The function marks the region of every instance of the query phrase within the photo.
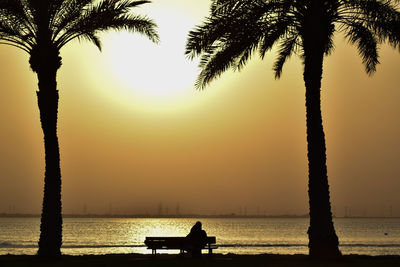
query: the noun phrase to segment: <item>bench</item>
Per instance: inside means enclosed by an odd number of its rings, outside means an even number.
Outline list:
[[[152,255],[156,255],[156,250],[159,249],[175,249],[179,250],[182,255],[186,249],[186,238],[184,237],[146,237],[145,241],[144,242],[148,249],[152,249]],[[216,237],[210,237],[207,237],[206,245],[203,249],[208,249],[208,251],[210,255],[212,254],[212,250],[217,248],[219,247],[215,245],[216,243]]]

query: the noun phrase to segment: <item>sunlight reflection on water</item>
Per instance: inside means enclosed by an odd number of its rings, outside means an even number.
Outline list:
[[[129,253],[151,253],[144,245],[145,236],[186,236],[197,219],[156,219],[122,218],[65,218],[63,229],[63,242],[62,253],[71,255],[94,254]],[[206,218],[201,220],[204,228],[209,236],[216,236],[219,247],[217,253],[259,254],[263,253],[288,254],[308,253],[308,241],[307,236],[308,218],[276,218],[260,219],[248,218],[236,219]],[[398,254],[400,247],[400,219],[335,219],[335,226],[340,239],[341,249],[344,254],[356,253],[361,254],[377,255]],[[0,254],[36,254],[38,241],[40,218],[0,218]],[[161,253],[179,253],[173,250],[171,251],[161,251]]]

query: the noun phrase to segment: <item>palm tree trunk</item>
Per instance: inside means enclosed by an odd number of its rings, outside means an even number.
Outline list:
[[[40,230],[40,234],[38,255],[48,257],[56,257],[61,255],[62,233],[61,198],[61,182],[60,161],[59,146],[57,134],[58,99],[60,98],[56,89],[56,71],[42,70],[38,73],[39,85],[39,90],[37,93],[41,124],[44,136],[45,158],[45,166],[44,189],[42,212]]]
[[[308,156],[309,174],[309,191],[310,225],[308,230],[309,242],[309,255],[317,258],[335,257],[341,255],[338,247],[339,243],[334,227],[332,219],[326,161],[326,152],[325,137],[322,122],[320,94],[324,53],[323,46],[317,46],[315,40],[309,43],[308,47],[304,47],[304,78],[306,90],[306,105]]]

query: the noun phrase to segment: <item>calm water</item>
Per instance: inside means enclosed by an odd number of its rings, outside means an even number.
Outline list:
[[[153,219],[109,218],[64,218],[63,246],[62,253],[71,255],[92,254],[127,253],[152,253],[146,249],[143,242],[146,236],[185,236],[197,219]],[[305,218],[221,219],[201,219],[204,228],[209,236],[216,236],[219,247],[217,253],[259,254],[264,253],[294,254],[298,253],[307,254],[308,249],[307,245],[308,241],[306,233],[309,221]],[[335,220],[335,227],[340,240],[342,254],[395,255],[400,255],[400,218],[374,219],[364,219],[340,218]],[[0,218],[0,254],[36,254],[40,222],[39,218]],[[161,253],[179,253],[173,251],[161,251]]]

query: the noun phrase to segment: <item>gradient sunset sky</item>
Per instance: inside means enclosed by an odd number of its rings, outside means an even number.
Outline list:
[[[75,41],[62,50],[63,65],[58,73],[58,86],[60,97],[58,130],[61,150],[63,213],[82,213],[85,205],[90,213],[156,213],[159,202],[173,214],[178,202],[182,213],[202,213],[206,214],[241,213],[254,214],[258,211],[263,214],[304,214],[308,213],[305,111],[305,90],[302,78],[302,66],[298,57],[292,57],[285,67],[281,80],[275,80],[272,70],[275,51],[270,52],[262,62],[255,56],[241,73],[229,71],[203,91],[196,91],[193,85],[198,71],[196,62],[185,59],[184,52],[187,33],[208,14],[209,0],[153,0],[153,3],[136,9],[136,13],[149,15],[158,25],[162,44],[156,45],[136,34],[122,33],[107,33],[102,35],[103,49],[101,54],[93,44]],[[346,205],[353,215],[380,216],[400,216],[400,53],[385,45],[380,48],[380,64],[375,75],[367,77],[356,48],[349,45],[338,33],[334,53],[325,59],[322,87],[322,107],[327,146],[328,174],[334,215],[343,216]],[[28,54],[15,48],[0,45],[0,86],[2,93],[0,100],[0,120],[2,127],[0,134],[0,212],[40,213],[43,187],[44,157],[43,141],[36,98],[37,78],[28,66]]]

